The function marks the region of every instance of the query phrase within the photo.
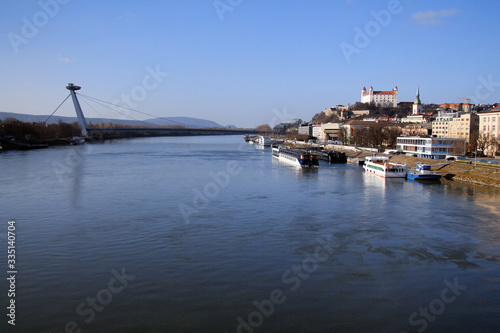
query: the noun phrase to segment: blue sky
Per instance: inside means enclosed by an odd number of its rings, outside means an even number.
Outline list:
[[[468,97],[477,103],[500,103],[500,94],[498,2],[493,0],[475,1],[458,1],[394,0],[384,1],[340,0],[204,0],[126,1],[25,0],[3,2],[0,17],[1,40],[0,45],[1,76],[0,85],[0,111],[36,114],[50,114],[68,94],[65,86],[69,81],[83,87],[80,93],[159,116],[185,116],[209,119],[225,125],[232,124],[243,127],[253,127],[266,123],[275,124],[295,117],[307,120],[327,107],[359,101],[362,87],[373,86],[375,90],[390,90],[398,85],[400,101],[413,101],[419,84],[422,103],[462,102],[458,97]],[[97,112],[82,101],[83,112],[89,117],[125,117],[92,103]],[[75,115],[72,106],[68,101],[56,114]],[[143,115],[125,112],[134,118],[145,119]]]

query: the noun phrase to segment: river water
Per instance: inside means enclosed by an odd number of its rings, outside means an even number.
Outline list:
[[[0,219],[3,231],[4,274],[7,278],[7,222],[14,219],[16,239],[15,327],[7,323],[9,285],[4,277],[1,285],[3,319],[0,324],[0,332],[496,332],[500,331],[500,190],[445,181],[437,184],[422,184],[399,179],[385,179],[363,173],[362,168],[354,165],[322,165],[318,170],[301,170],[274,160],[269,149],[261,149],[244,143],[241,136],[217,137],[174,137],[119,140],[98,144],[0,154]]]

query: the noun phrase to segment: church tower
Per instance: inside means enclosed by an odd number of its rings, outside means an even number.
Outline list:
[[[417,89],[417,93],[416,98],[413,105],[413,110],[412,114],[415,115],[419,115],[422,110],[422,104],[420,100],[419,87]]]

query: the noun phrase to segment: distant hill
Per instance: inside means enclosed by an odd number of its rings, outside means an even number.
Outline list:
[[[187,117],[166,117],[164,118],[157,118],[145,120],[148,124],[154,124],[159,126],[178,125],[185,125],[191,127],[197,128],[210,127],[226,127],[215,122],[209,120]]]
[[[126,120],[122,119],[100,118],[86,118],[87,122],[92,122],[94,125],[102,122],[107,123],[111,122],[115,124],[129,125],[133,126],[142,125],[157,126],[178,125],[182,125],[195,128],[212,127],[226,127],[215,122],[209,120],[187,117],[166,117],[162,118],[149,119],[142,121]],[[32,115],[16,113],[0,112],[0,121],[10,117],[25,122],[44,122],[50,115]],[[60,119],[64,123],[72,123],[77,121],[77,117],[53,116],[49,119],[48,123],[58,123]]]

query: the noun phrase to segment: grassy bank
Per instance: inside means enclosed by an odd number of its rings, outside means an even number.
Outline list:
[[[445,176],[446,178],[464,182],[500,188],[500,166],[491,165],[480,163],[474,166],[474,162],[450,161],[442,160],[424,159],[415,157],[411,157],[403,155],[396,155],[390,158],[392,162],[403,163],[412,168],[414,168],[417,163],[424,163],[433,166],[432,170]],[[450,164],[443,165],[448,162]]]

